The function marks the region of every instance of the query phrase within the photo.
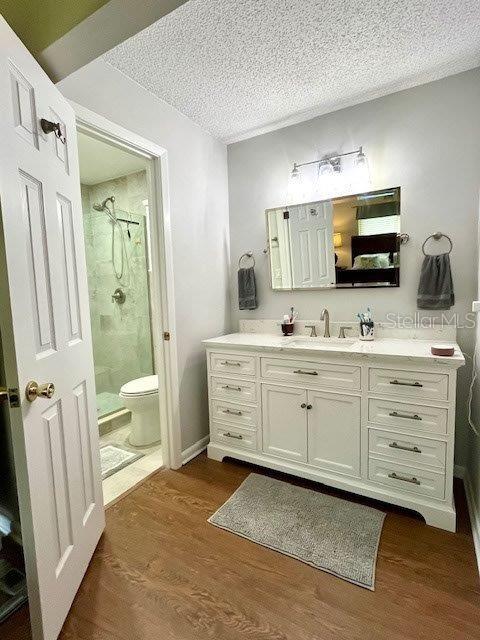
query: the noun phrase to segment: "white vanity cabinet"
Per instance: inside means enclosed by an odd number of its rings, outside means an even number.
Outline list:
[[[268,454],[280,457],[284,459],[307,462],[307,391],[301,388],[287,387],[272,385],[262,385],[262,451]]]
[[[318,468],[350,476],[360,477],[361,403],[361,398],[357,396],[334,393],[317,390],[308,392],[308,403],[307,408],[312,408],[307,412],[308,424],[308,463]]]
[[[369,345],[351,345],[333,350],[289,348],[285,339],[256,335],[250,339],[243,334],[232,335],[206,341],[210,408],[210,442],[207,455],[216,460],[232,457],[314,480],[325,484],[411,509],[423,514],[427,523],[449,530],[455,530],[455,510],[453,500],[453,467],[455,412],[456,370],[464,361],[459,349],[455,358],[435,358],[421,341],[409,341],[413,355],[406,357],[407,341],[374,342]]]

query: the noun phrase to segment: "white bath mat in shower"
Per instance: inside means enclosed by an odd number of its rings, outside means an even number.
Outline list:
[[[100,454],[102,477],[103,480],[142,457],[144,454],[140,452],[135,452],[127,449],[119,445],[108,444],[100,448]]]

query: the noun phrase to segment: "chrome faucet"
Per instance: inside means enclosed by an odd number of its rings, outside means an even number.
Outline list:
[[[329,338],[331,337],[330,332],[330,321],[328,309],[324,308],[321,313],[320,320],[325,322],[324,323],[324,336],[325,338]]]

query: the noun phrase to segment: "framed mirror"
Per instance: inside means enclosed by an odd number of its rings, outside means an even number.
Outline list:
[[[376,191],[340,197],[328,200],[298,204],[265,210],[272,290],[384,287],[398,287],[400,282],[400,186]]]

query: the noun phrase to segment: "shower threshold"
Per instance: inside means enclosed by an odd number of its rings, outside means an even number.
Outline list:
[[[96,398],[97,414],[98,421],[110,415],[118,412],[125,408],[123,403],[121,399],[117,394],[110,392],[102,392],[97,394]]]

